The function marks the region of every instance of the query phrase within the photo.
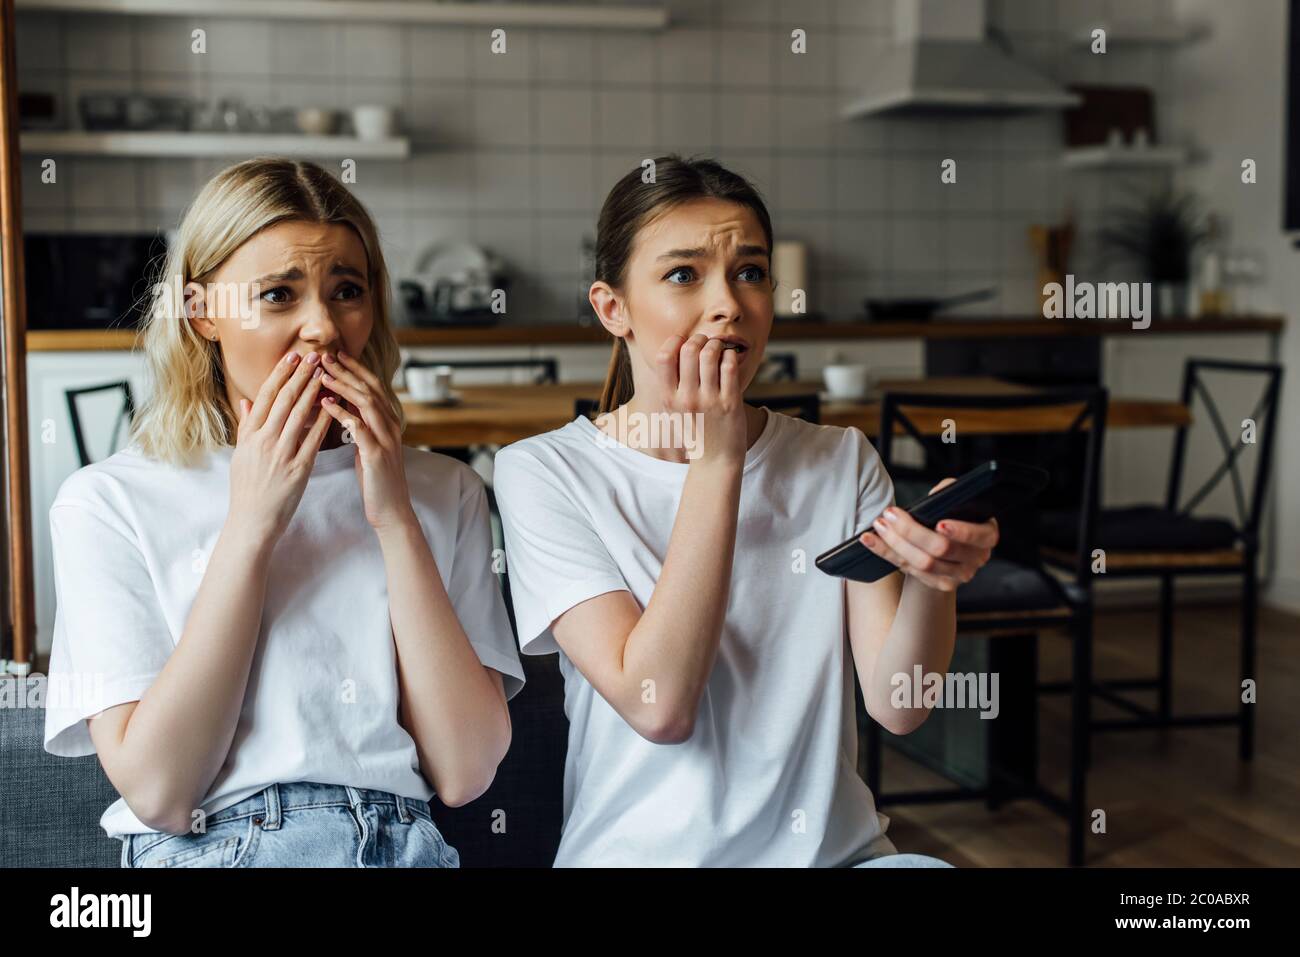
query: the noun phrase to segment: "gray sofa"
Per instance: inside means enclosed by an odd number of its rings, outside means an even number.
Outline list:
[[[523,657],[527,684],[510,703],[513,732],[512,746],[487,793],[461,808],[446,808],[434,799],[434,818],[449,843],[458,849],[463,867],[550,866],[558,845],[562,815],[562,785],[568,726],[563,710],[563,684],[555,655]],[[102,813],[118,796],[94,757],[70,758],[52,756],[43,750],[44,709],[0,707],[0,867],[118,867],[122,843],[106,836],[98,824]],[[492,833],[493,810],[504,809],[509,823],[506,835]]]
[[[95,756],[64,758],[48,754],[43,747],[44,709],[25,708],[0,708],[0,867],[118,867],[122,843],[105,835],[98,822],[105,809],[119,796],[104,774]]]

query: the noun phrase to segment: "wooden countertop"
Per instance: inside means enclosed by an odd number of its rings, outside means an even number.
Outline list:
[[[460,399],[455,405],[438,405],[412,400],[405,391],[398,392],[407,419],[404,440],[409,445],[462,447],[481,443],[505,445],[562,426],[575,418],[575,399],[599,397],[600,383],[568,383],[551,385],[465,386],[456,389]],[[986,395],[1031,394],[1039,390],[991,377],[931,377],[919,379],[883,381],[866,399],[824,402],[820,411],[823,424],[858,428],[870,437],[879,432],[880,410],[879,393],[884,390]],[[962,429],[969,434],[1018,434],[1065,431],[1082,407],[1079,403],[1031,410],[963,410]],[[1107,429],[1166,428],[1191,424],[1190,410],[1177,401],[1112,396],[1108,402]],[[817,383],[762,383],[752,386],[747,397],[758,404],[767,399],[817,391]],[[953,413],[942,409],[911,409],[908,416],[924,434],[941,435],[945,417]]]
[[[775,322],[771,338],[778,341],[819,340],[1005,338],[1158,334],[1182,334],[1281,333],[1285,323],[1281,316],[1253,315],[1215,318],[1154,320],[1147,330],[1134,330],[1128,320],[1046,320],[1034,317],[945,318],[926,321],[863,321],[841,322],[782,320]],[[573,323],[434,328],[398,327],[398,342],[405,347],[572,345],[608,343],[609,337],[599,325],[583,326]],[[133,329],[108,330],[28,330],[26,338],[28,352],[64,351],[131,350],[137,337]]]

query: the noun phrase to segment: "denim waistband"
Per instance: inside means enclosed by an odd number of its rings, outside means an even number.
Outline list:
[[[337,806],[357,808],[366,804],[395,806],[400,820],[409,824],[413,810],[431,818],[431,810],[428,802],[379,790],[313,782],[274,783],[260,792],[213,813],[206,818],[209,825],[253,816],[256,823],[268,830],[279,829],[284,812],[307,808]]]

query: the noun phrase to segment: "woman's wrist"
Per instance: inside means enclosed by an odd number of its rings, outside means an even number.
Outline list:
[[[414,535],[424,541],[424,533],[413,507],[408,506],[395,515],[371,526],[380,540],[381,549],[394,544],[403,544]]]
[[[255,528],[242,521],[228,520],[223,526],[219,537],[218,544],[239,554],[244,560],[253,561],[269,560],[270,555],[279,539],[279,535],[271,531]]]

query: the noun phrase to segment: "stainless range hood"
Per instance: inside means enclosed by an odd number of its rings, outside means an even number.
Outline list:
[[[1078,105],[1080,98],[1016,60],[986,38],[985,0],[895,0],[895,40],[869,71],[865,94],[842,111],[845,117],[931,113],[999,113],[1032,110],[1059,110]]]

